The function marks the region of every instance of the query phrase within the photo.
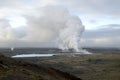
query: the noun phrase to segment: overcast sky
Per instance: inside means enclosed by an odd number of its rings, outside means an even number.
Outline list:
[[[87,47],[116,47],[120,48],[120,0],[0,0],[0,47],[40,47],[53,46],[56,44],[57,36],[57,29],[58,31],[60,25],[57,25],[58,26],[56,27],[48,27],[50,23],[46,21],[46,19],[49,21],[48,17],[52,17],[52,19],[57,18],[56,21],[57,23],[57,20],[63,20],[60,18],[64,17],[58,17],[57,15],[67,15],[71,15],[78,16],[81,20],[86,29],[82,36],[81,40],[80,45]],[[47,22],[46,25],[42,23]],[[41,18],[38,18],[42,16],[45,16]],[[56,14],[52,14],[55,13],[57,13]],[[52,8],[52,13],[51,11]],[[56,26],[56,25],[55,25],[52,26]]]

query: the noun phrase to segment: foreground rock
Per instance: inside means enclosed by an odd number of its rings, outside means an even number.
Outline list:
[[[17,61],[13,59],[6,57],[2,55],[0,55],[0,80],[82,80],[78,78],[65,72],[63,72],[54,68],[51,67],[47,68],[33,64],[32,64],[25,62],[21,61]]]

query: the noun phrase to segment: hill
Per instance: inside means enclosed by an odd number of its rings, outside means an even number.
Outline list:
[[[63,72],[57,69],[50,67],[45,67],[38,65],[33,64],[26,62],[21,61],[19,60],[15,60],[8,57],[6,57],[2,55],[0,55],[0,80],[81,80],[81,79],[74,76],[65,72]]]

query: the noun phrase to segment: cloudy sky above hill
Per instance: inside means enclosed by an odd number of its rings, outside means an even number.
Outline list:
[[[64,16],[65,19],[63,21],[65,21],[67,17],[65,16],[70,15],[78,16],[81,20],[86,29],[84,33],[83,34],[82,39],[80,43],[80,45],[88,47],[120,47],[120,0],[0,0],[0,47],[40,47],[53,46],[56,44],[57,36],[57,31],[61,25],[57,24],[50,24],[54,21],[57,23],[58,21],[62,21],[62,17]],[[51,18],[50,18],[51,16],[53,20],[49,22]],[[56,15],[64,15],[62,16],[58,16]],[[49,24],[54,26],[49,26]],[[52,8],[52,13],[51,11]],[[54,19],[57,18],[56,20]],[[57,27],[52,27],[55,26]]]

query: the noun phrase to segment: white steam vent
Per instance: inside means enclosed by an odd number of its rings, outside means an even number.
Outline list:
[[[79,50],[78,45],[79,47],[79,44],[81,35],[84,30],[84,26],[83,26],[81,21],[78,17],[74,16],[71,16],[71,18],[67,20],[66,25],[67,26],[63,29],[61,31],[59,35],[59,41],[60,39],[59,48],[61,48],[62,50],[75,49],[73,50],[78,52]]]
[[[11,51],[15,50],[13,49],[15,48],[11,47]]]

